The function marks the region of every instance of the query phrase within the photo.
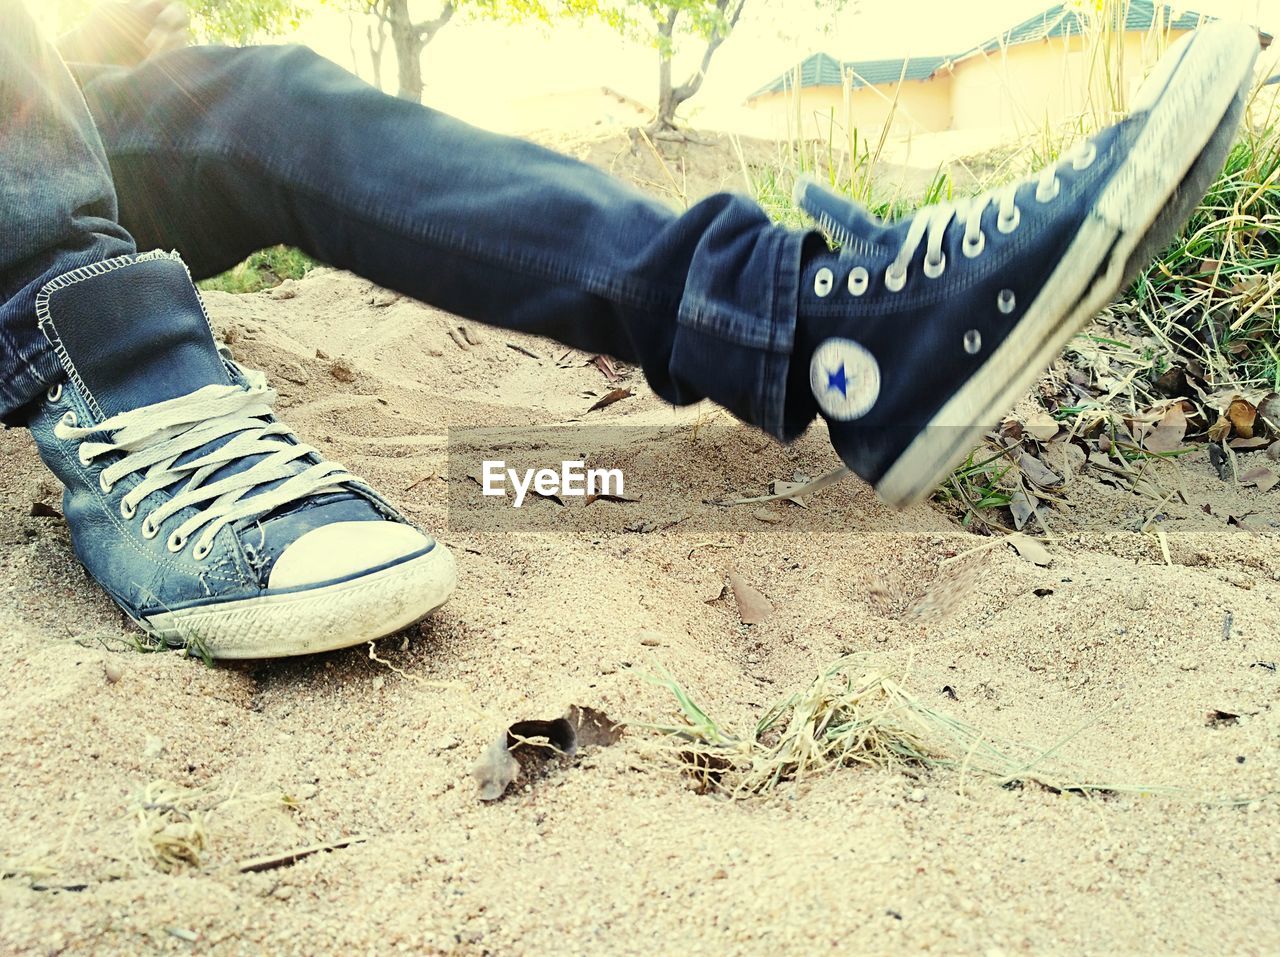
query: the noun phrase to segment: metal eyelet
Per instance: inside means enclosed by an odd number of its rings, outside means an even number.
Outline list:
[[[814,284],[814,293],[820,297],[826,297],[832,290],[834,282],[834,275],[830,269],[826,267],[821,267],[815,275]]]
[[[902,269],[900,273],[895,273],[892,265],[886,270],[885,277],[885,284],[886,288],[893,292],[900,292],[905,286],[908,274],[906,269]]]
[[[1013,312],[1016,306],[1016,300],[1014,292],[1010,289],[1002,289],[997,296],[997,307],[1002,314],[1009,314]]]
[[[985,234],[979,231],[977,235],[977,239],[971,242],[967,233],[964,238],[962,246],[962,253],[967,258],[975,258],[983,252],[985,248]]]
[[[82,466],[87,468],[92,466],[92,460],[86,456],[83,443],[78,446],[77,453],[79,461]]]
[[[194,547],[193,552],[193,558],[199,562],[208,557],[212,550],[212,545],[201,542]]]
[[[1061,188],[1061,184],[1057,177],[1053,177],[1051,191],[1043,196],[1038,183],[1035,195],[1036,200],[1040,203],[1047,203],[1053,200],[1059,195]]]
[[[78,421],[74,411],[68,410],[59,420],[55,425],[53,431],[56,437],[65,441],[71,441],[65,431],[76,426]]]
[[[144,539],[154,539],[157,535],[160,529],[153,522],[149,515],[143,521],[141,529],[141,534]]]
[[[870,276],[868,271],[865,267],[857,266],[851,272],[848,278],[847,287],[851,295],[856,296],[861,296],[865,294],[869,288]]]
[[[1014,231],[1020,223],[1020,211],[1018,207],[1014,205],[1012,215],[1006,220],[1002,213],[997,216],[997,228],[1003,234],[1008,234]]]
[[[132,520],[136,515],[136,506],[129,505],[125,499],[122,499],[119,506],[119,510],[122,517],[126,520]]]
[[[105,479],[105,472],[99,474],[99,486],[101,491],[105,494],[110,494],[114,488],[114,484],[109,484]]]
[[[1096,157],[1097,153],[1096,145],[1089,142],[1086,154],[1082,157],[1073,158],[1072,165],[1073,169],[1079,171],[1085,169],[1093,163]]]
[[[63,385],[60,383],[49,388],[46,393],[46,398],[49,403],[56,403],[60,401],[63,393]]]
[[[170,535],[167,541],[167,547],[170,552],[175,553],[181,552],[186,546],[188,539],[179,535],[176,531]]]
[[[926,255],[923,266],[923,272],[925,276],[931,279],[935,279],[942,275],[945,270],[947,261],[945,253],[940,252],[938,260],[934,262]]]
[[[974,329],[970,329],[965,334],[963,340],[963,345],[965,352],[971,355],[975,354],[980,351],[982,343],[980,331]]]

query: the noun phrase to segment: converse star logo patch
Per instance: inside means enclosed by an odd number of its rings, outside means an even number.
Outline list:
[[[827,418],[840,421],[854,420],[866,414],[874,406],[880,391],[880,373],[877,361],[866,348],[851,340],[840,338],[831,338],[822,342],[813,354],[810,370],[811,389],[822,411]]]

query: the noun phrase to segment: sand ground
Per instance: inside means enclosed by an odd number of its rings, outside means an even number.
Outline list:
[[[0,434],[0,952],[30,954],[214,953],[713,954],[1280,952],[1280,537],[1280,495],[1222,483],[1199,452],[1153,476],[1182,495],[1163,509],[1169,562],[1144,524],[1156,503],[1077,475],[1052,513],[1051,565],[1034,565],[1003,544],[948,561],[988,542],[929,505],[893,514],[855,480],[824,490],[804,510],[790,504],[724,509],[706,501],[763,492],[771,480],[823,473],[837,464],[820,427],[785,449],[707,409],[670,410],[629,369],[611,384],[587,356],[530,338],[475,327],[326,270],[270,294],[207,297],[216,328],[242,362],[267,370],[298,433],[364,475],[455,551],[461,575],[456,597],[425,624],[368,647],[296,660],[219,665],[132,649],[130,628],[77,565],[61,518],[32,514],[60,501],[25,432]],[[632,723],[670,719],[673,701],[643,675],[666,667],[727,725],[747,727],[767,705],[839,656],[862,650],[902,669],[914,694],[999,738],[1061,748],[1052,759],[1113,784],[1179,786],[1178,796],[1073,797],[940,771],[842,770],[745,802],[697,793],[640,729],[491,805],[479,802],[469,769],[511,720],[555,717],[575,703]],[[626,466],[640,502],[534,500],[513,532],[476,510],[478,487],[447,456],[449,432],[580,422],[605,426],[591,456]],[[138,838],[185,795],[204,816],[206,844],[198,865],[160,871]],[[723,582],[732,570],[765,594],[775,611],[765,623],[745,626]],[[241,871],[253,857],[356,838],[361,841],[265,871]],[[618,384],[635,394],[595,413],[585,409]]]

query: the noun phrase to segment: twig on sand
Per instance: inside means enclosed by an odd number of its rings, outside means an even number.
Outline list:
[[[369,840],[364,836],[354,836],[337,841],[307,846],[283,852],[247,859],[239,863],[238,870],[242,873],[266,871],[289,866],[315,854],[343,848]]]

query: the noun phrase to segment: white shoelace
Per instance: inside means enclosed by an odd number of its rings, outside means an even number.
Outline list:
[[[962,254],[971,259],[982,253],[987,239],[981,228],[981,220],[987,206],[992,203],[998,206],[997,229],[1004,234],[1012,232],[1020,223],[1020,211],[1016,203],[1016,195],[1019,188],[1033,179],[1037,182],[1035,197],[1038,202],[1047,203],[1058,195],[1061,186],[1055,172],[1062,165],[1070,161],[1074,169],[1083,170],[1093,162],[1096,156],[1096,148],[1091,141],[1082,141],[1063,154],[1059,164],[1049,166],[1035,176],[967,198],[923,208],[916,212],[897,256],[885,272],[885,284],[892,291],[899,291],[905,286],[909,264],[923,239],[927,237],[923,271],[928,278],[936,278],[942,274],[947,264],[942,245],[946,229],[953,218],[964,223]]]
[[[153,539],[164,521],[184,509],[198,506],[200,510],[177,527],[167,539],[170,551],[181,552],[192,535],[202,530],[193,553],[200,560],[210,553],[215,535],[228,523],[259,515],[318,493],[341,490],[343,482],[359,481],[340,464],[326,461],[299,469],[295,460],[317,451],[306,444],[288,444],[272,438],[293,436],[289,429],[279,422],[264,422],[261,417],[270,415],[277,394],[267,387],[261,373],[247,373],[251,388],[211,385],[185,396],[120,414],[90,427],[80,427],[70,411],[53,428],[57,438],[79,442],[79,460],[86,466],[100,456],[123,452],[124,457],[103,469],[99,485],[107,494],[122,477],[145,471],[143,480],[123,497],[119,506],[122,517],[132,520],[141,502],[149,495],[185,481],[182,488],[143,516],[142,536]],[[207,479],[219,468],[251,456],[264,456],[249,468],[205,485]],[[179,465],[178,458],[227,435],[232,437],[216,448]],[[111,433],[110,441],[89,441],[89,435]],[[280,485],[248,494],[274,481]]]

